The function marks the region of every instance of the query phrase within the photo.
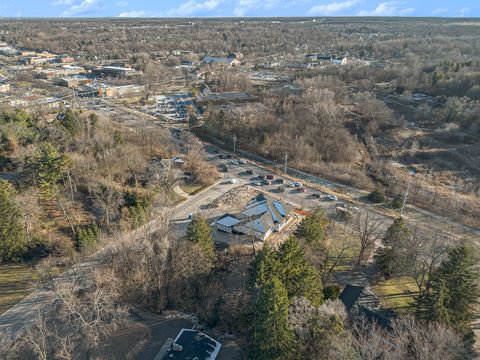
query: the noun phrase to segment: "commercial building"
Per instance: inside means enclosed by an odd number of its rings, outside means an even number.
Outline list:
[[[290,220],[293,207],[280,201],[274,200],[269,198],[264,195],[258,195],[247,203],[243,211],[236,215],[227,213],[216,220],[214,224],[217,230],[230,233],[242,234],[252,236],[257,239],[263,241],[267,239],[272,233],[281,231]]]

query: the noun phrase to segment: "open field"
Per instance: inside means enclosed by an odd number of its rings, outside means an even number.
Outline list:
[[[4,265],[0,267],[0,314],[2,314],[19,301],[29,294],[31,281],[34,274],[33,264],[23,263],[18,264]]]
[[[373,290],[378,297],[382,300],[382,306],[385,308],[390,308],[400,313],[412,312],[412,302],[414,301],[414,297],[417,293],[418,289],[413,279],[408,277],[400,277],[382,281],[373,287]]]

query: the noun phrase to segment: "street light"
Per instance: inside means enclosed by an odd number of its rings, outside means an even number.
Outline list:
[[[235,156],[236,154],[236,148],[237,136],[235,135],[233,135],[233,152]]]

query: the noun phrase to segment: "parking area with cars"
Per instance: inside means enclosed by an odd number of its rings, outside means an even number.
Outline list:
[[[323,208],[327,211],[334,211],[338,207],[352,208],[352,206],[343,202],[338,202],[337,196],[325,193],[305,186],[299,181],[292,181],[249,162],[245,160],[211,146],[206,147],[206,159],[217,164],[217,168],[223,173],[225,179],[225,183],[243,185],[249,185],[256,188],[260,191],[267,192],[284,200],[305,209]]]

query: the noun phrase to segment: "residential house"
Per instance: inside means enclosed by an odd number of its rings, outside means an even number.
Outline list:
[[[237,215],[227,213],[215,221],[215,225],[217,230],[229,233],[243,234],[253,236],[257,239],[264,241],[274,232],[280,232],[291,219],[292,207],[280,201],[271,199],[263,195],[258,195],[249,202],[241,212]]]
[[[339,299],[344,305],[349,315],[354,318],[357,317],[365,317],[369,322],[374,322],[383,327],[389,327],[392,319],[396,316],[394,311],[381,309],[381,301],[370,288],[364,286],[352,285],[346,285],[339,297]]]
[[[182,329],[169,347],[167,351],[162,358],[164,360],[184,360],[188,359],[207,360],[215,360],[219,354],[222,344],[205,334],[197,330],[191,329]]]
[[[224,57],[213,57],[207,56],[202,59],[202,63],[206,65],[217,65],[232,66],[236,66],[240,65],[240,61],[234,58]]]

